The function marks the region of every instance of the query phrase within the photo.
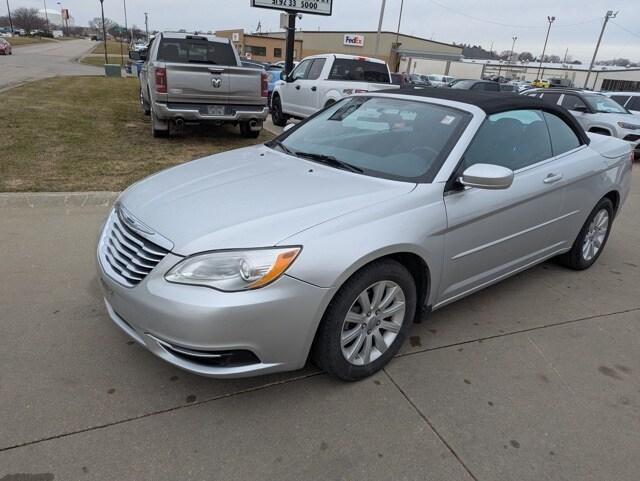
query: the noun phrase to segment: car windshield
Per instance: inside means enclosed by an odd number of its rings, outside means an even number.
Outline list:
[[[474,85],[476,81],[472,80],[461,80],[456,82],[451,85],[451,88],[460,89],[469,89]]]
[[[584,99],[594,111],[601,113],[611,113],[628,114],[629,112],[623,107],[608,97],[601,95],[584,95],[583,97]]]
[[[345,99],[288,132],[269,145],[300,157],[325,163],[333,167],[362,172],[366,175],[408,181],[430,182],[465,128],[471,115],[459,110],[426,102],[380,97],[361,96]]]

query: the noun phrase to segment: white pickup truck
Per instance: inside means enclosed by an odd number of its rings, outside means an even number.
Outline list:
[[[383,61],[378,59],[338,54],[325,54],[307,57],[300,62],[292,72],[277,84],[272,95],[271,107],[273,123],[278,126],[285,126],[289,118],[303,119],[347,96],[357,93],[397,88],[392,82],[388,65]]]

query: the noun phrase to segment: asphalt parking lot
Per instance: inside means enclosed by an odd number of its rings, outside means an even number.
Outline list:
[[[0,273],[0,480],[307,480],[558,480],[637,481],[640,470],[640,250],[640,182],[636,175],[630,199],[618,219],[604,254],[591,270],[577,274],[549,262],[434,313],[428,322],[416,326],[399,356],[381,374],[352,385],[330,379],[310,366],[299,372],[252,379],[221,381],[202,378],[177,370],[131,342],[106,318],[95,273],[93,252],[98,229],[114,197],[108,194],[42,195],[0,194],[0,243],[4,255]]]

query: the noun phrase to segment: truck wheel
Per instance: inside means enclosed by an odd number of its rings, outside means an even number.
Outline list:
[[[252,130],[249,124],[249,122],[241,122],[240,125],[240,132],[242,137],[247,138],[258,138],[260,134],[261,130],[255,130],[257,131]]]
[[[151,112],[150,106],[149,105],[145,99],[143,93],[142,89],[141,87],[139,95],[141,107],[143,111],[144,115],[148,116]]]
[[[168,122],[159,120],[156,116],[152,109],[150,110],[151,117],[151,124],[152,134],[154,138],[166,138],[170,136],[170,123]],[[164,129],[157,127],[166,126]]]
[[[289,119],[287,115],[283,113],[282,108],[281,100],[279,96],[274,96],[272,102],[272,118],[273,124],[280,127],[285,127]]]

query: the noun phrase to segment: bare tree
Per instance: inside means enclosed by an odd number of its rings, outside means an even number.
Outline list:
[[[96,30],[100,33],[104,32],[103,31],[102,19],[99,17],[95,17],[97,18],[92,19],[89,23],[90,28]],[[118,24],[109,18],[105,18],[104,25],[105,23],[105,29],[108,31]]]
[[[41,18],[38,14],[38,10],[34,8],[18,8],[12,12],[12,16],[14,25],[24,30],[28,33],[38,30],[43,30],[46,25],[45,19]]]
[[[525,62],[529,62],[533,61],[534,57],[531,52],[523,52],[518,55],[518,60]]]
[[[9,17],[7,16],[0,16],[0,27],[10,27]]]

